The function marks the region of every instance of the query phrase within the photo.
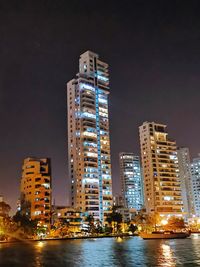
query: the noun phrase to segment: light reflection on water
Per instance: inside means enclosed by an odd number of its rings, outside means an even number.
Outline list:
[[[162,243],[164,244],[160,244],[158,258],[158,265],[162,266],[166,266],[167,267],[167,266],[172,267],[176,266],[176,259],[173,254],[173,252],[169,244]]]
[[[31,267],[85,267],[89,266],[101,267],[141,267],[157,267],[194,266],[200,266],[200,236],[195,239],[193,238],[176,240],[143,240],[138,237],[134,237],[125,239],[106,238],[100,239],[76,240],[56,241],[44,241],[25,243],[0,244],[0,266],[4,267],[22,267],[26,266]]]

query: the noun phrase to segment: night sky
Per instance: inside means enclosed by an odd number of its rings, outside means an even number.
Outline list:
[[[28,156],[45,157],[52,157],[53,193],[57,204],[66,204],[68,187],[67,178],[67,147],[66,82],[73,78],[78,71],[78,65],[79,55],[87,50],[91,50],[99,54],[101,59],[110,65],[110,128],[114,194],[119,192],[119,177],[118,152],[125,151],[139,153],[139,139],[138,126],[144,121],[154,121],[167,124],[170,136],[177,141],[177,146],[189,146],[193,158],[200,150],[200,15],[199,1],[148,1],[136,0],[124,1],[90,1],[86,0],[74,1],[63,0],[55,1],[17,1],[0,1],[0,137],[0,192],[14,209],[19,195],[20,176],[23,159]]]

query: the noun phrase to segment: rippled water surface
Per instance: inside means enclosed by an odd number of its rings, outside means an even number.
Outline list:
[[[58,267],[63,267],[78,266],[82,267],[89,266],[99,267],[136,266],[162,266],[166,267],[177,266],[200,266],[200,236],[193,236],[189,239],[171,240],[143,240],[138,237],[133,237],[125,239],[106,238],[98,239],[76,240],[54,241],[41,241],[25,243],[0,244],[0,266],[12,267],[10,266],[19,267],[36,267],[45,266],[49,267],[53,266]]]

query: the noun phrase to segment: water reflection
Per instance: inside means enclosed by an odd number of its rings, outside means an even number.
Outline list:
[[[160,243],[159,251],[158,256],[158,266],[161,266],[172,267],[176,266],[176,259],[174,257],[173,252],[169,244],[164,243]]]
[[[112,247],[112,252],[113,266],[130,266],[131,258],[130,248],[128,244],[128,239],[126,239],[118,238],[114,240]]]
[[[118,239],[112,238],[97,239],[56,241],[44,241],[25,243],[0,244],[0,266],[29,267],[86,267],[90,266],[101,267],[124,267],[163,267],[186,266],[200,266],[200,252],[199,248],[200,244],[200,238],[196,239],[168,240],[143,240],[138,237]]]
[[[200,251],[199,247],[200,235],[195,234],[191,236],[192,241],[192,245],[191,250],[192,251],[194,255],[193,257],[195,257],[195,261],[194,261],[196,265],[196,266],[200,266]]]
[[[92,239],[84,240],[84,242],[82,242],[82,257],[81,257],[79,265],[76,265],[82,267],[89,266],[102,267],[100,266],[107,267],[113,266],[112,263],[112,259],[113,255],[112,250],[113,239],[107,238],[105,239],[95,239],[97,240]]]
[[[43,247],[45,246],[46,242],[44,241],[37,241],[39,242],[35,242],[35,248],[40,252],[41,252]]]
[[[43,250],[45,246],[46,242],[44,241],[39,241],[34,243],[35,253],[34,260],[35,258],[35,266],[37,267],[41,267],[43,262]]]

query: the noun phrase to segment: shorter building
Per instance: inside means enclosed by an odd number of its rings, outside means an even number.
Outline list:
[[[115,195],[117,196],[113,196],[113,205],[117,207],[124,207],[123,197],[120,195]]]
[[[5,219],[9,218],[9,213],[11,208],[4,200],[3,196],[1,194],[0,197],[0,222],[1,224],[4,220]]]
[[[192,178],[190,164],[190,156],[189,149],[186,147],[179,147],[177,151],[178,161],[180,177],[181,186],[183,203],[184,208],[184,212],[186,212],[187,216],[191,218],[194,213],[193,197],[192,182]]]
[[[137,212],[136,209],[131,209],[120,207],[119,206],[116,210],[116,212],[121,214],[122,216],[122,222],[127,223],[131,221],[132,221],[132,220],[135,216]]]
[[[181,191],[181,183],[180,181],[176,142],[170,138],[166,129],[166,125],[158,123],[152,122],[145,122],[139,127],[140,137],[140,141],[142,164],[143,169],[144,189],[145,206],[147,213],[159,213],[159,215],[168,216],[183,216],[184,214],[182,198]]]
[[[120,174],[122,190],[123,206],[129,209],[133,208],[134,209],[139,210],[142,208],[143,204],[143,194],[142,183],[142,179],[139,156],[134,155],[133,153],[128,153],[122,152],[119,154],[120,166]]]
[[[82,225],[83,221],[83,213],[71,207],[63,206],[53,206],[52,210],[53,210],[52,220],[54,225],[58,223],[62,223],[60,224],[65,225],[69,228],[69,233],[79,233],[81,230]]]
[[[198,217],[200,217],[200,155],[199,153],[199,157],[193,159],[191,165],[192,181],[193,189],[193,193],[194,205],[195,215]]]
[[[25,159],[23,164],[22,171],[21,183],[20,192],[21,190],[20,205],[21,213],[27,216],[33,220],[37,220],[39,224],[45,226],[49,226],[51,222],[51,164],[49,158],[34,158],[30,157]]]

